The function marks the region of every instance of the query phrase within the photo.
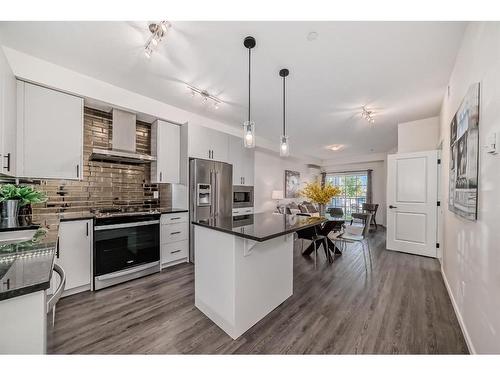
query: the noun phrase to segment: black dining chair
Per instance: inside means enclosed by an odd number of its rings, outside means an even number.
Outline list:
[[[297,231],[297,239],[301,239],[302,243],[302,247],[301,251],[303,251],[303,240],[308,240],[313,242],[315,256],[314,260],[315,270],[317,267],[317,258],[318,254],[317,254],[319,246],[323,245],[325,253],[326,259],[329,260],[327,237],[318,233],[318,230],[316,226],[312,227],[306,228]]]
[[[340,207],[332,207],[328,209],[328,214],[329,212],[330,216],[339,217],[344,216],[344,212],[342,208]]]

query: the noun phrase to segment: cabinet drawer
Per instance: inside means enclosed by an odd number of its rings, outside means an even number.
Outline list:
[[[167,244],[161,244],[161,263],[164,264],[168,263],[188,257],[188,242],[186,239],[185,241],[181,241],[173,243]]]
[[[185,240],[188,238],[188,227],[187,223],[176,223],[178,224],[162,225],[160,226],[161,230],[160,239],[162,244],[165,243],[170,243]]]
[[[183,223],[188,221],[188,212],[180,212],[182,213],[165,214],[161,215],[161,224],[170,224]]]
[[[246,215],[253,214],[254,212],[254,208],[252,207],[248,207],[244,208],[239,208],[233,209],[232,214],[233,216]]]

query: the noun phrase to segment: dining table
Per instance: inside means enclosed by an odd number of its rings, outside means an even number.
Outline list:
[[[318,225],[317,226],[317,233],[326,237],[327,242],[329,251],[328,253],[329,261],[331,262],[335,256],[339,256],[343,253],[327,235],[331,232],[340,230],[342,225],[347,221],[351,222],[351,217],[344,215],[331,215],[327,213],[321,216],[328,220]],[[314,245],[311,241],[311,244],[307,248],[302,251],[302,255],[309,256],[314,250]]]

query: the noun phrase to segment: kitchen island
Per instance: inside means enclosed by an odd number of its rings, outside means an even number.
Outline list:
[[[293,233],[298,230],[318,225],[327,220],[323,218],[269,213],[262,213],[241,217],[221,217],[205,221],[194,221],[195,267],[195,306],[235,340],[293,294]]]

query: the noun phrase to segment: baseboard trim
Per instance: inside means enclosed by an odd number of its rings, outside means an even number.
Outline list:
[[[451,301],[456,316],[467,345],[470,354],[477,354],[473,344],[467,330],[465,323],[459,310],[455,299],[452,292],[451,288],[447,279],[443,268],[443,264],[441,262],[441,274],[446,288]]]

